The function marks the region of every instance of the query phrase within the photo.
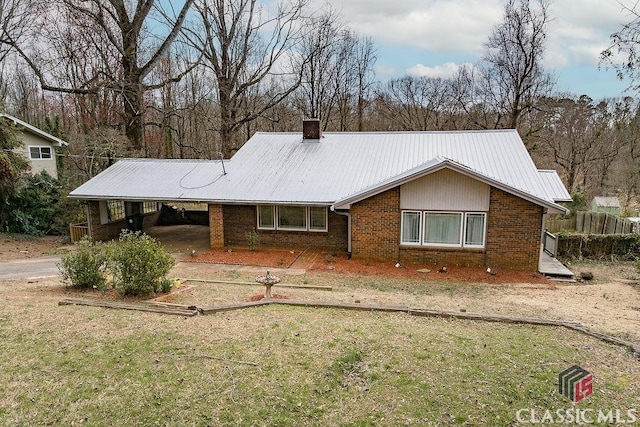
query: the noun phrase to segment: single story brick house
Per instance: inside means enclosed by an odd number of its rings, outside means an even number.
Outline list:
[[[347,252],[355,258],[448,265],[486,266],[537,271],[545,213],[567,213],[559,203],[571,198],[555,171],[537,169],[517,132],[512,130],[424,132],[320,133],[318,121],[311,120],[304,123],[302,133],[256,133],[229,161],[130,159],[121,160],[71,193],[70,197],[87,201],[89,230],[93,239],[104,240],[116,237],[128,215],[144,215],[143,228],[157,220],[154,204],[160,201],[203,202],[208,203],[210,242],[212,248],[246,244],[245,232],[256,230],[262,245],[308,247]],[[117,203],[121,212],[114,218],[113,208]]]

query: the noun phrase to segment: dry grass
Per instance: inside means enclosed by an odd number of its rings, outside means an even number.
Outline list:
[[[640,362],[623,349],[571,331],[555,328],[414,317],[407,315],[274,306],[188,318],[88,307],[56,306],[60,298],[80,295],[63,287],[58,279],[0,282],[0,425],[353,425],[447,425],[490,426],[515,425],[517,409],[555,410],[573,406],[556,392],[557,373],[576,363],[594,374],[594,394],[575,406],[581,409],[637,409],[640,398]],[[277,287],[273,291],[296,299],[387,304],[577,320],[592,328],[639,341],[640,287],[605,279],[635,274],[631,264],[601,266],[592,266],[597,279],[591,284],[480,284],[424,279],[374,277],[316,272],[302,276],[278,272],[285,283],[334,286],[333,292]],[[262,291],[261,286],[197,284],[175,295],[172,301],[203,306],[242,301]],[[265,269],[220,268],[212,265],[177,264],[173,276],[250,282]]]
[[[544,318],[579,322],[597,331],[640,343],[640,287],[631,284],[604,280],[608,277],[629,277],[635,267],[630,263],[618,263],[609,265],[597,264],[598,269],[592,268],[597,280],[583,283],[568,283],[548,282],[541,284],[520,283],[510,284],[482,284],[426,278],[422,280],[407,278],[389,278],[377,276],[362,276],[315,272],[304,275],[287,275],[285,271],[278,273],[283,283],[333,286],[332,292],[274,287],[274,292],[287,295],[294,299],[318,301],[335,301],[425,308]],[[199,283],[194,283],[192,289],[175,297],[173,301],[178,303],[202,305],[219,305],[248,300],[251,296],[264,291],[260,286],[241,286]],[[173,272],[179,277],[252,282],[262,270],[244,272],[239,270],[219,270],[215,266],[201,265],[197,272],[181,264]]]
[[[0,339],[3,343],[3,356],[0,360],[0,424],[13,425],[326,425],[511,425],[519,408],[557,409],[572,405],[555,392],[557,373],[576,362],[594,374],[596,394],[580,403],[579,408],[633,408],[640,397],[640,365],[623,350],[568,331],[550,328],[422,318],[399,314],[366,313],[273,306],[186,319],[168,316],[84,307],[57,307],[57,283],[51,281],[34,284],[4,283],[19,290],[4,295],[0,311]]]

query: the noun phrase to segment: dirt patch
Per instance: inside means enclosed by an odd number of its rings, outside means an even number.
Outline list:
[[[0,233],[0,262],[27,259],[51,255],[58,255],[67,253],[71,246],[63,236],[46,236],[42,237],[16,236]]]
[[[260,293],[251,296],[246,300],[249,302],[255,302],[260,301],[264,298],[264,294]],[[285,300],[291,298],[287,295],[279,294],[272,294],[271,299]]]
[[[189,262],[241,265],[248,265],[268,267],[285,268],[289,267],[302,253],[300,250],[276,249],[250,251],[250,250],[239,248],[231,248],[227,249],[211,250],[183,260]]]

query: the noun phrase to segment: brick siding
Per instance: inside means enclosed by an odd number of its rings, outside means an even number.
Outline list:
[[[398,261],[399,256],[400,220],[400,186],[351,205],[350,211],[352,218],[352,255],[356,258]]]
[[[120,220],[103,224],[101,224],[99,202],[97,201],[89,201],[88,203],[89,221],[91,225],[91,236],[93,241],[106,241],[118,239],[122,229],[127,229],[127,223],[125,219]],[[157,223],[160,213],[161,212],[153,212],[155,213],[144,214],[143,221],[143,230],[153,226]]]
[[[225,226],[223,212],[223,206],[210,204],[208,207],[209,217],[210,248],[224,248],[224,234]]]
[[[438,266],[448,265],[504,268],[537,271],[539,259],[540,244],[543,209],[539,206],[492,187],[490,193],[490,211],[487,217],[487,239],[485,249],[467,249],[420,247],[401,247],[399,243],[400,227],[399,188],[390,190],[352,205],[353,257],[358,258],[366,258],[392,262],[413,263]]]
[[[257,210],[255,205],[250,206],[244,205],[224,205],[223,209],[224,225],[224,245],[239,246],[247,246],[246,232],[255,230],[260,235],[260,246],[277,247],[289,246],[299,248],[316,248],[336,252],[347,252],[347,234],[348,224],[347,217],[328,211],[328,232],[269,230],[257,230]]]
[[[488,216],[488,228],[486,249],[487,253],[486,265],[508,268],[537,271],[539,262],[542,227],[543,208],[537,205],[500,190],[492,187],[490,195],[490,212]]]

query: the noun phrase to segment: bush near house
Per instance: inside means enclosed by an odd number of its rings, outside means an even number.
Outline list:
[[[122,295],[145,296],[160,292],[168,292],[171,288],[171,282],[167,280],[166,276],[175,263],[174,258],[166,252],[159,242],[145,234],[123,230],[118,241],[107,244],[93,243],[86,238],[77,243],[77,250],[73,253],[63,257],[58,266],[65,281],[69,281],[73,287],[82,288],[93,288],[107,290],[107,274],[112,277],[111,285]]]
[[[3,231],[11,233],[41,236],[49,234],[58,235],[68,234],[68,222],[80,222],[84,216],[81,204],[76,200],[71,200],[66,197],[69,184],[59,179],[54,178],[46,172],[41,172],[27,178],[16,193],[7,198],[5,208],[7,214],[4,222]]]
[[[166,252],[158,241],[142,233],[123,230],[117,244],[110,245],[109,254],[109,269],[113,277],[113,287],[122,295],[142,296],[152,294],[163,290],[163,281],[175,262],[174,258]]]
[[[93,243],[87,236],[76,244],[76,249],[73,253],[63,256],[58,266],[64,281],[71,284],[72,287],[87,289],[96,289],[105,290],[107,281],[105,276],[106,256],[104,245],[100,243]]]

